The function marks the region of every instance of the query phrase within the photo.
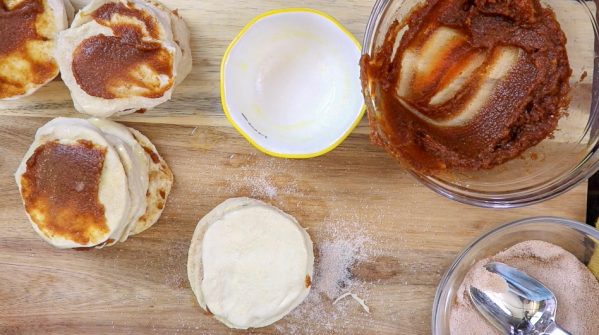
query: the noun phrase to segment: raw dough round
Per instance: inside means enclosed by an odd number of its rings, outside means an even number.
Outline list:
[[[229,327],[240,329],[263,327],[271,324],[281,319],[301,303],[309,293],[313,271],[314,256],[312,243],[309,236],[293,217],[272,206],[257,200],[246,198],[234,198],[226,201],[215,208],[198,223],[190,247],[188,259],[188,274],[191,285],[200,305],[217,319]]]

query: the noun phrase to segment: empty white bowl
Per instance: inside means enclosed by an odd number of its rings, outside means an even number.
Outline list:
[[[221,96],[224,112],[231,123],[251,144],[261,151],[272,156],[288,158],[308,158],[321,155],[333,149],[345,139],[360,121],[364,113],[363,97],[361,91],[359,62],[361,51],[360,43],[333,18],[321,12],[310,9],[285,9],[267,12],[253,19],[232,42],[224,55],[221,67]]]

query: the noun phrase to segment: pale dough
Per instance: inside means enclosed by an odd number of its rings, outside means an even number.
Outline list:
[[[217,319],[232,328],[242,329],[264,327],[281,319],[301,303],[309,293],[313,272],[314,257],[312,243],[310,237],[294,218],[274,207],[257,200],[246,198],[234,198],[226,201],[212,210],[198,223],[192,241],[188,258],[188,272],[190,283],[200,305]]]

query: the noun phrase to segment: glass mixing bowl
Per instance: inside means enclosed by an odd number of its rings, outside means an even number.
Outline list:
[[[588,264],[592,255],[597,250],[599,243],[599,232],[588,225],[569,220],[552,217],[536,217],[505,224],[481,236],[461,252],[440,281],[433,304],[432,335],[449,335],[449,321],[451,305],[456,298],[456,292],[470,269],[477,261],[494,255],[518,243],[529,240],[539,240],[548,242],[559,246],[573,254],[584,264]]]
[[[596,154],[599,137],[599,129],[597,91],[593,98],[594,84],[594,66],[597,55],[595,44],[599,35],[597,29],[595,3],[590,1],[568,0],[541,0],[542,5],[552,7],[568,40],[567,49],[571,67],[573,71],[570,81],[571,87],[571,102],[567,112],[568,116],[561,119],[552,138],[548,138],[536,146],[531,148],[520,157],[492,169],[472,172],[447,173],[435,176],[421,174],[416,171],[410,172],[422,183],[438,193],[456,201],[484,207],[498,207],[502,208],[524,206],[543,201],[561,194],[592,175],[599,167],[599,155]],[[402,21],[414,7],[425,0],[377,0],[365,31],[363,54],[371,55],[381,46],[389,26],[396,20]],[[375,86],[363,87],[368,113],[374,116],[379,112]],[[384,140],[386,135],[378,134]]]

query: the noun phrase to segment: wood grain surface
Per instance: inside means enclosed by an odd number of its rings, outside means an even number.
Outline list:
[[[229,125],[222,113],[218,90],[220,58],[229,42],[252,17],[270,9],[302,6],[320,9],[334,16],[361,40],[373,0],[332,1],[328,0],[298,1],[164,0],[172,8],[178,8],[193,32],[194,71],[177,91],[173,100],[148,113],[131,115],[120,119],[146,134],[156,145],[173,170],[176,179],[173,191],[161,220],[149,230],[113,247],[85,252],[56,250],[37,237],[26,218],[12,174],[31,142],[36,129],[55,116],[76,116],[67,90],[58,79],[28,99],[0,104],[0,334],[242,334],[246,332],[231,330],[204,314],[197,304],[187,281],[186,260],[191,236],[198,220],[216,205],[230,197],[249,196],[268,201],[296,217],[309,231],[317,248],[331,227],[359,228],[370,237],[369,247],[377,249],[377,256],[354,266],[352,272],[356,279],[369,285],[367,301],[372,313],[367,315],[358,305],[348,304],[345,317],[332,320],[333,328],[308,320],[296,334],[430,334],[431,308],[437,283],[458,252],[476,236],[502,223],[531,216],[552,215],[584,221],[586,188],[582,185],[555,199],[532,207],[512,210],[494,210],[475,208],[450,201],[421,186],[380,149],[370,144],[365,120],[340,148],[322,157],[308,160],[287,160],[270,158],[256,151]],[[252,334],[286,334],[291,320],[285,319],[273,326],[251,331]]]

